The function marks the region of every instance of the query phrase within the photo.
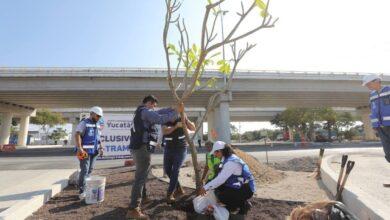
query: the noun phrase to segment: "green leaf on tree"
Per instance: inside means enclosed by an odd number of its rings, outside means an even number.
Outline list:
[[[256,6],[260,9],[260,13],[261,17],[265,17],[268,16],[268,12],[267,14],[266,9],[267,8],[265,3],[261,0],[255,0]]]
[[[211,88],[216,86],[217,79],[214,77],[210,79],[206,82],[207,87]]]
[[[265,10],[266,8],[266,4],[261,0],[255,0],[255,2],[258,8],[259,7],[261,10]]]
[[[216,63],[219,65],[219,71],[224,74],[230,74],[230,64],[225,60],[221,60]]]

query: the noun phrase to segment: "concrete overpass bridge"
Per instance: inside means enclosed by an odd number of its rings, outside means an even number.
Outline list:
[[[166,80],[166,73],[165,69],[105,68],[0,68],[0,102],[9,104],[0,105],[0,111],[3,115],[3,121],[8,122],[16,113],[6,106],[13,105],[34,109],[39,108],[88,108],[94,105],[99,105],[103,107],[109,107],[124,108],[137,106],[146,94],[155,94],[159,98],[160,106],[169,106],[173,101]],[[302,107],[340,107],[359,108],[367,123],[368,109],[363,107],[368,104],[368,93],[366,89],[360,86],[363,74],[355,73],[286,72],[272,71],[241,71],[237,72],[231,93],[219,98],[219,105],[208,117],[209,127],[214,127],[222,139],[229,140],[229,129],[230,108],[256,108],[297,106]],[[217,90],[214,88],[208,88],[195,94],[187,103],[188,108],[202,108],[207,105],[208,98]],[[221,78],[220,73],[213,71],[209,71],[204,74],[204,80],[214,77]],[[1,143],[5,143],[7,139],[7,129],[8,123],[3,123]],[[390,76],[385,76],[383,81],[390,82]],[[180,80],[184,77],[182,72],[177,78]],[[221,87],[223,82],[218,82],[216,87]],[[29,117],[26,112],[23,117]]]

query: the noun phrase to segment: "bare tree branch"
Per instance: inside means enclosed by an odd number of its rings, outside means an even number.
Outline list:
[[[264,17],[261,25],[247,32],[236,37],[232,38],[234,34],[243,21],[244,21],[247,16],[254,8],[256,6],[254,2],[247,11],[244,11],[244,7],[245,6],[241,5],[242,9],[242,12],[240,18],[230,32],[226,38],[220,42],[207,48],[208,52],[209,52],[222,46],[242,39],[262,29],[268,28],[272,28],[278,20],[278,18],[277,17],[274,21],[272,17],[272,16],[268,14],[269,0],[267,2],[267,4],[265,10],[265,15]]]
[[[217,34],[214,34],[214,32],[216,24],[217,19],[221,12],[219,11],[220,12],[216,12],[214,15],[214,19],[212,25],[212,27],[210,35],[207,34],[207,38],[205,47],[207,48],[209,43],[213,41],[216,38]],[[207,32],[207,27],[206,30]]]
[[[261,25],[235,37],[236,32],[242,24],[250,12],[257,6],[254,2],[246,11],[241,1],[241,13],[237,13],[239,18],[226,38],[222,39],[222,41],[210,46],[217,36],[215,32],[216,21],[223,11],[216,11],[215,7],[219,6],[226,0],[220,0],[214,3],[208,4],[206,8],[202,23],[201,34],[200,50],[190,48],[189,35],[183,18],[180,25],[180,14],[173,20],[174,13],[178,11],[181,5],[180,0],[166,0],[166,12],[163,36],[163,41],[167,64],[167,77],[170,88],[177,104],[184,103],[194,92],[207,88],[208,82],[195,90],[198,81],[204,72],[207,65],[206,61],[211,59],[214,55],[207,59],[208,55],[212,50],[217,49],[224,45],[232,43],[231,47],[233,56],[233,65],[227,82],[224,87],[212,95],[209,99],[206,107],[206,111],[201,120],[197,122],[195,134],[197,134],[210,111],[217,105],[216,100],[219,96],[230,92],[234,76],[238,65],[243,58],[255,45],[253,44],[247,44],[245,48],[237,50],[236,42],[262,29],[268,28],[272,28],[278,20],[268,14],[269,0],[263,13],[265,12]],[[169,54],[170,49],[167,41],[167,37],[169,30],[169,25],[175,22],[180,36],[179,45],[180,51],[174,50],[179,57],[178,63],[175,70],[175,74],[176,78],[180,77],[179,71],[182,64],[186,67],[182,81],[175,87],[175,82],[172,76],[172,72]],[[185,118],[185,112],[180,113],[186,138],[189,143],[195,172],[196,185],[198,189],[203,184],[200,182],[199,169],[197,158],[197,152],[193,143],[194,137],[190,138],[184,122]],[[208,22],[211,10],[215,12],[213,21],[211,24],[211,29],[209,29],[210,24]],[[179,98],[177,91],[184,83],[184,92]],[[196,58],[192,57],[192,49]],[[197,62],[195,67],[194,62]]]
[[[249,9],[245,12],[244,7],[241,1],[242,13],[242,14],[240,18],[236,24],[232,29],[228,35],[225,39],[225,41],[231,39],[231,38],[242,22],[253,9],[256,5],[255,3],[252,4]]]
[[[171,0],[166,0],[167,12],[166,12],[164,29],[163,34],[163,42],[166,59],[167,65],[167,67],[168,83],[173,96],[178,102],[179,98],[179,97],[176,92],[172,77],[171,67],[169,55],[169,50],[167,41],[167,37],[169,29],[169,25],[171,21],[172,15],[172,11],[175,10],[180,7],[180,3],[179,5],[176,0],[174,0],[173,4],[171,6]]]

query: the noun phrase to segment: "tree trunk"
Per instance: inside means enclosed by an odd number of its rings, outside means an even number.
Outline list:
[[[203,185],[201,181],[199,165],[198,166],[197,153],[196,147],[193,142],[189,136],[189,135],[185,121],[185,113],[183,112],[180,113],[182,123],[183,125],[183,129],[185,133],[186,139],[190,147],[192,160],[193,165],[194,169],[195,177],[196,189],[199,190],[202,186]]]

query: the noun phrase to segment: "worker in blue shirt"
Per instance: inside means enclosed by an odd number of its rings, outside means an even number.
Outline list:
[[[381,77],[377,75],[367,75],[363,77],[363,81],[362,86],[366,86],[370,91],[370,107],[371,111],[370,118],[372,126],[379,136],[381,140],[386,160],[390,163],[390,86],[382,86],[381,81]],[[390,187],[390,184],[386,183],[382,185],[385,187]]]
[[[80,190],[79,191],[79,197],[82,201],[86,196],[85,188],[86,190],[86,179],[92,172],[94,168],[96,159],[99,154],[102,156],[103,154],[103,150],[100,139],[100,126],[99,121],[103,115],[103,111],[101,107],[95,106],[90,109],[90,117],[82,120],[78,125],[76,129],[75,139],[76,145],[77,154],[79,161],[80,165],[80,169],[78,185]]]
[[[144,187],[148,174],[150,168],[151,156],[156,146],[158,145],[159,133],[157,125],[162,125],[168,122],[177,120],[179,113],[184,111],[184,105],[182,104],[175,109],[171,108],[166,108],[156,111],[155,109],[157,106],[158,102],[157,98],[152,95],[148,95],[143,100],[142,104],[136,109],[131,130],[130,148],[136,167],[134,183],[132,188],[130,206],[127,214],[127,218],[136,219],[149,219],[141,210],[140,207],[144,191]]]

